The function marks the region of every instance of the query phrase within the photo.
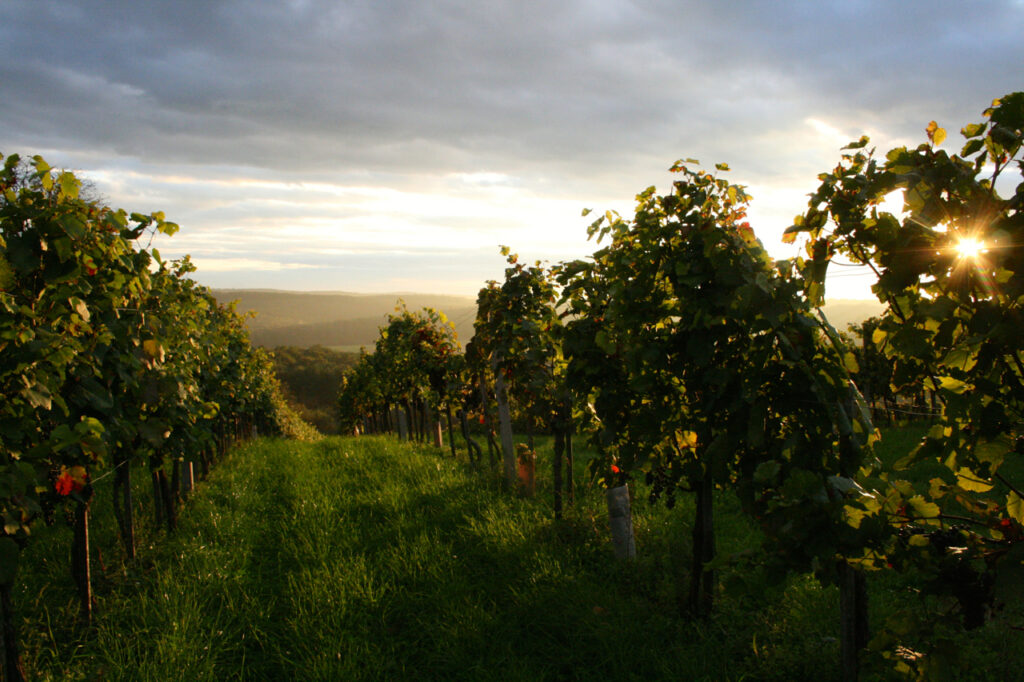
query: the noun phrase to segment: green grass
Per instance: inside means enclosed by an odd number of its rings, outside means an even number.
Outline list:
[[[75,627],[73,596],[65,576],[66,529],[55,527],[29,551],[18,599],[30,676],[39,679],[167,680],[569,680],[574,679],[835,680],[838,676],[838,598],[807,576],[756,594],[722,592],[714,616],[701,622],[679,612],[677,602],[686,587],[692,502],[684,495],[673,510],[646,502],[641,489],[633,500],[639,557],[631,564],[613,560],[600,491],[580,484],[577,504],[560,523],[551,519],[549,488],[542,484],[535,499],[503,493],[493,477],[475,472],[443,451],[380,437],[325,439],[316,443],[261,440],[238,450],[201,484],[183,512],[179,532],[166,539],[144,526],[142,557],[130,566],[117,555],[110,523],[97,518],[97,544],[103,544],[108,571],[98,577],[97,626],[89,633]],[[720,550],[731,551],[753,544],[758,537],[729,494],[715,500]],[[871,598],[883,614],[887,591],[901,586],[888,584]]]

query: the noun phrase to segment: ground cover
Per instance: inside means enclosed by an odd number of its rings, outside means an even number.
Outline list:
[[[684,591],[693,505],[684,495],[673,510],[646,503],[642,488],[633,496],[639,558],[628,565],[613,561],[601,493],[584,483],[585,452],[577,459],[578,502],[560,523],[552,519],[550,489],[542,484],[533,499],[502,492],[496,480],[450,458],[448,451],[377,437],[325,439],[314,444],[262,439],[237,450],[202,483],[182,514],[179,533],[166,539],[149,530],[142,560],[124,569],[109,527],[97,520],[97,544],[109,547],[98,589],[97,626],[89,633],[73,627],[73,595],[66,583],[62,543],[47,537],[34,544],[18,598],[24,612],[27,669],[37,679],[174,680],[548,679],[829,680],[838,678],[838,598],[809,577],[795,577],[780,588],[759,587],[758,578],[724,565],[721,582],[728,586],[709,620],[695,620],[679,612],[677,604]],[[1005,679],[1021,637],[991,625],[967,654],[990,662],[991,679]],[[758,534],[726,493],[715,498],[723,554],[754,546]],[[872,618],[882,620],[893,602],[912,598],[893,577],[871,578]],[[65,533],[59,522],[48,533]]]

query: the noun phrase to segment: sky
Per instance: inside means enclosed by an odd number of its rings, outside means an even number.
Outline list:
[[[994,98],[1024,88],[1024,3],[1020,0],[781,1],[595,0],[532,1],[327,0],[89,0],[0,0],[0,154],[36,155],[87,178],[108,205],[138,212],[162,211],[182,228],[177,235],[154,241],[165,259],[190,254],[198,269],[193,277],[206,286],[378,293],[408,291],[474,296],[486,280],[504,277],[499,245],[508,245],[524,259],[553,262],[589,256],[599,245],[587,240],[583,208],[632,215],[635,194],[652,185],[667,192],[675,160],[696,157],[705,168],[728,162],[727,178],[752,193],[751,223],[769,252],[778,259],[798,256],[801,250],[780,240],[817,185],[816,175],[834,168],[843,145],[867,133],[879,151],[924,142],[926,125],[933,119],[950,132],[945,148],[958,151],[961,126],[977,121]],[[833,298],[870,298],[870,276],[849,268],[833,268],[826,294]]]

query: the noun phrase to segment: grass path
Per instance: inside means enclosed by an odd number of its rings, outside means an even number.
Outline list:
[[[754,664],[748,628],[729,629],[714,621],[695,624],[679,618],[667,594],[673,586],[644,580],[642,567],[622,568],[612,560],[601,518],[582,506],[574,517],[556,526],[545,503],[500,493],[478,476],[433,451],[383,438],[327,439],[315,444],[261,440],[237,452],[202,484],[182,515],[179,533],[155,545],[151,568],[100,596],[98,629],[46,668],[40,656],[35,671],[39,676],[136,680],[585,679],[737,679]]]
[[[191,680],[836,680],[838,617],[836,594],[807,577],[795,578],[786,586],[751,594],[721,593],[715,614],[705,622],[679,615],[675,600],[684,593],[692,506],[684,496],[673,511],[634,500],[640,558],[626,566],[612,560],[600,494],[581,494],[582,500],[560,524],[553,521],[545,495],[530,500],[501,492],[488,480],[436,450],[383,438],[326,439],[314,444],[262,439],[234,452],[199,488],[183,510],[180,529],[172,538],[155,538],[140,561],[101,581],[93,633],[49,633],[53,623],[74,610],[70,593],[44,587],[33,608],[45,615],[26,619],[33,649],[25,654],[30,671],[37,679]],[[735,551],[751,544],[750,529],[729,494],[716,500],[721,551]],[[63,561],[51,552],[27,580],[22,602],[41,585],[66,584]],[[893,588],[874,582],[881,589],[873,599],[873,615],[882,617]],[[57,542],[40,542],[39,547],[67,547]]]

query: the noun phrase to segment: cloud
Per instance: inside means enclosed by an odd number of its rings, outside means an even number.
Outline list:
[[[283,263],[274,261],[239,258],[209,258],[192,259],[197,265],[201,264],[204,273],[247,272],[257,272],[301,269],[317,267],[309,264],[293,263]]]
[[[87,10],[71,2],[16,2],[5,6],[3,95],[17,121],[40,136],[61,136],[141,157],[160,155],[173,162],[244,165],[300,172],[342,166],[456,172],[519,172],[523,168],[578,168],[617,155],[658,155],[664,167],[674,160],[664,147],[672,142],[700,147],[730,150],[752,133],[785,130],[789,122],[833,111],[868,124],[925,100],[930,104],[949,99],[941,79],[986,68],[986,86],[971,78],[960,97],[973,111],[998,92],[986,91],[1016,77],[1021,51],[1009,26],[1019,25],[1020,6],[987,2],[986,11],[967,12],[952,3],[760,3],[570,2],[556,8],[528,3],[230,2],[188,3],[184,10],[155,3],[96,2]]]
[[[586,250],[580,208],[628,210],[634,193],[653,183],[667,188],[671,163],[682,156],[731,163],[733,180],[754,187],[766,234],[779,233],[815,185],[815,174],[834,166],[841,144],[868,132],[879,146],[920,141],[932,117],[953,132],[977,119],[992,98],[1021,87],[1023,6],[1018,1],[990,0],[966,6],[958,0],[892,3],[883,0],[725,3],[670,0],[570,0],[560,3],[472,1],[196,0],[172,3],[141,3],[122,0],[6,0],[0,14],[0,152],[44,153],[52,164],[88,169],[101,192],[132,210],[164,210],[185,228],[176,239],[190,248],[235,239],[252,245],[244,257],[261,261],[315,242],[328,248],[457,246],[462,253],[497,243],[529,243],[548,255]]]

